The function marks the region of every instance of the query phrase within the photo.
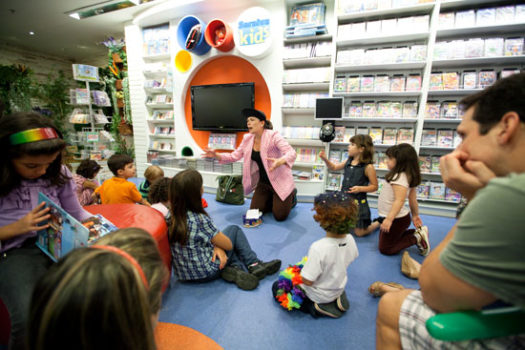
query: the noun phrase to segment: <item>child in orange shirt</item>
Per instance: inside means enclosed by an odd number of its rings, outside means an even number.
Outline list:
[[[150,206],[147,200],[143,199],[135,184],[126,180],[129,178],[135,176],[136,172],[133,158],[127,155],[121,154],[115,154],[110,157],[108,161],[108,167],[115,176],[112,178],[107,180],[99,187],[95,190],[95,194],[100,196],[101,202],[103,204],[128,203],[138,203]]]

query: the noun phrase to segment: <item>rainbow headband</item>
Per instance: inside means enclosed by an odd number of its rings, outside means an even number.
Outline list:
[[[60,137],[54,128],[48,127],[43,128],[38,128],[30,129],[22,131],[15,133],[10,136],[10,145],[16,145],[33,142],[50,139],[55,139]]]

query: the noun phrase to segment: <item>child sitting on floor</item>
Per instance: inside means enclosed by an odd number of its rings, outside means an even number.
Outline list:
[[[169,198],[169,190],[170,178],[164,177],[159,179],[152,183],[149,189],[148,198],[152,208],[157,210],[163,215],[169,228],[171,221],[170,207]]]
[[[76,174],[72,175],[76,185],[76,192],[80,205],[85,206],[93,204],[94,200],[92,196],[95,189],[100,185],[95,179],[101,168],[101,167],[95,160],[84,159],[80,164],[76,170]]]
[[[141,196],[134,183],[126,180],[136,175],[136,171],[133,158],[124,154],[114,154],[109,158],[107,163],[110,170],[115,176],[107,180],[95,190],[94,194],[100,197],[101,204],[135,203],[138,203],[150,206],[149,202]]]
[[[323,315],[338,319],[349,307],[349,302],[346,296],[345,289],[347,281],[347,269],[350,263],[358,257],[358,250],[353,236],[347,233],[355,226],[358,210],[356,203],[349,194],[342,192],[332,192],[318,195],[314,200],[315,219],[326,232],[326,236],[311,245],[305,262],[287,269],[281,273],[278,281],[273,284],[272,291],[275,299],[284,307],[289,309],[296,308],[315,317]]]
[[[243,290],[253,290],[258,286],[259,280],[278,271],[281,265],[281,261],[277,259],[266,262],[261,261],[251,247],[246,236],[240,227],[232,224],[221,231],[217,228],[202,206],[203,182],[202,175],[195,169],[186,169],[173,177],[170,183],[169,197],[173,223],[170,228],[169,235],[172,257],[175,273],[180,281],[206,282],[221,277],[226,281],[234,283]]]
[[[164,177],[164,173],[163,169],[156,165],[152,165],[145,169],[144,175],[145,179],[139,186],[138,189],[143,199],[148,199],[148,195],[150,190],[150,186],[157,180]]]

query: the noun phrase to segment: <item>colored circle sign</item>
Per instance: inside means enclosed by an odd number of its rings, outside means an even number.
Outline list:
[[[188,51],[182,50],[181,50],[176,54],[175,61],[175,65],[178,71],[182,72],[183,73],[187,71],[188,71],[192,64],[192,59],[191,55]]]
[[[272,42],[271,19],[269,11],[261,7],[252,7],[241,13],[235,26],[234,33],[236,46],[242,55],[253,58],[259,58],[269,53]]]

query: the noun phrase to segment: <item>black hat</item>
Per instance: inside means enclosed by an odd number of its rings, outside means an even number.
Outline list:
[[[266,118],[265,114],[261,111],[251,108],[246,108],[241,111],[242,116],[245,118],[251,117],[255,117],[262,121],[265,121],[266,119]]]

